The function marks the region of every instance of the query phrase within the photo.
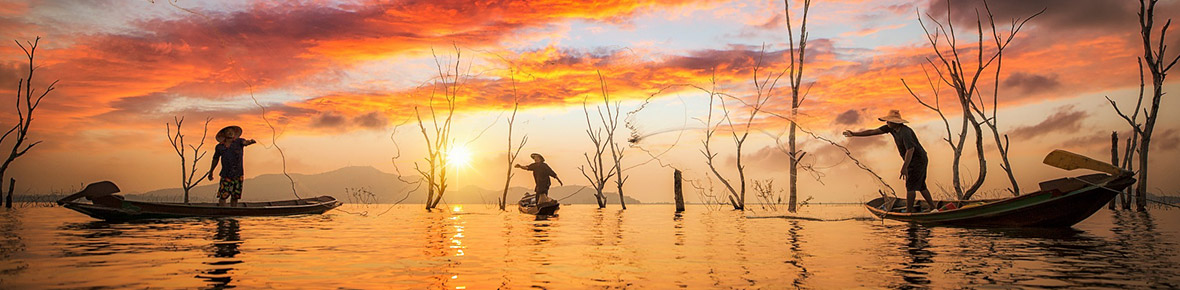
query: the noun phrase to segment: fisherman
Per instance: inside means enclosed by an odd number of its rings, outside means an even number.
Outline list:
[[[914,131],[906,125],[907,121],[901,117],[899,110],[891,110],[886,116],[877,118],[887,124],[875,129],[869,129],[855,132],[846,130],[842,133],[846,137],[858,137],[879,135],[887,133],[891,134],[900,153],[903,158],[903,164],[900,171],[900,178],[905,180],[907,195],[906,212],[914,213],[915,192],[920,192],[933,211],[935,208],[934,203],[926,184],[928,161],[927,154],[920,143]]]
[[[237,126],[228,126],[218,131],[215,137],[219,143],[215,148],[215,152],[212,159],[212,164],[207,174],[208,180],[213,180],[213,172],[220,160],[222,167],[220,174],[220,181],[217,195],[219,200],[218,206],[225,206],[226,199],[230,198],[230,207],[236,207],[238,201],[241,197],[244,173],[243,158],[244,153],[243,147],[258,143],[252,139],[248,140],[240,138],[243,133],[242,127]]]
[[[536,153],[532,153],[530,156],[535,162],[526,166],[518,164],[515,165],[516,168],[532,171],[535,182],[536,204],[539,206],[546,203],[556,202],[547,195],[551,184],[550,177],[556,179],[560,185],[564,185],[560,178],[556,174],[549,165],[545,163],[544,157],[540,154]]]

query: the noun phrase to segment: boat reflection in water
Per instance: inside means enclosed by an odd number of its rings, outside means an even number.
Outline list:
[[[212,268],[203,271],[195,277],[208,281],[212,289],[234,288],[229,284],[233,281],[232,274],[235,266],[242,263],[242,260],[234,258],[240,253],[241,238],[239,221],[235,219],[226,218],[216,220],[216,230],[212,238],[213,242],[210,250],[213,261],[203,262]]]

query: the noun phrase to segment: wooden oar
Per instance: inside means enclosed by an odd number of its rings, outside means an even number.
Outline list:
[[[98,197],[105,196],[120,192],[119,188],[112,182],[108,181],[102,181],[100,182],[92,183],[86,186],[82,191],[62,198],[56,202],[60,205],[65,204],[65,203],[82,197],[86,197],[91,200],[93,200]]]
[[[1067,170],[1084,169],[1089,169],[1115,175],[1130,174],[1130,172],[1108,163],[1100,161],[1078,154],[1059,149],[1053,151],[1044,158],[1043,163],[1048,165]]]

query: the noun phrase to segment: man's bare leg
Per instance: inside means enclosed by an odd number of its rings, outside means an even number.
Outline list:
[[[936,209],[935,204],[929,191],[927,190],[922,190],[921,193],[924,198],[930,205],[931,209]]]
[[[914,191],[907,191],[906,198],[906,212],[909,213],[914,213],[915,198],[916,192]]]
[[[226,199],[224,198],[219,198],[218,206],[220,207],[224,207]]]
[[[232,197],[231,196],[230,207],[237,207],[238,202],[238,198],[236,197]]]

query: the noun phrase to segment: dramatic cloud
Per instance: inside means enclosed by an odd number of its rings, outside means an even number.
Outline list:
[[[319,127],[338,127],[344,125],[345,121],[345,117],[341,115],[329,112],[322,113],[313,119],[312,126]]]
[[[850,109],[846,111],[837,115],[833,122],[839,125],[855,125],[861,123],[861,115],[860,111],[854,109]]]
[[[1133,1],[1105,0],[1095,0],[1087,1],[1085,5],[1077,5],[1077,1],[1067,0],[1050,0],[1034,1],[1012,0],[992,0],[987,2],[997,21],[997,25],[1004,24],[1005,20],[1020,17],[1027,17],[1043,9],[1047,12],[1037,18],[1037,25],[1051,26],[1051,30],[1063,30],[1108,29],[1120,27],[1125,28],[1133,28],[1137,21],[1138,4]],[[922,11],[945,19],[949,3],[951,17],[959,27],[973,27],[977,18],[976,9],[986,19],[986,13],[982,0],[958,0],[954,1],[938,0],[929,0],[929,4]]]
[[[1086,112],[1074,109],[1073,107],[1064,107],[1058,109],[1055,113],[1039,123],[1029,126],[1019,127],[1010,131],[1009,135],[1018,139],[1029,138],[1029,139],[1057,132],[1075,132],[1082,127],[1082,122],[1089,116]]]
[[[1013,73],[1001,83],[1006,87],[1018,89],[1022,94],[1032,94],[1054,90],[1060,87],[1061,85],[1056,75],[1047,76],[1020,72]]]

